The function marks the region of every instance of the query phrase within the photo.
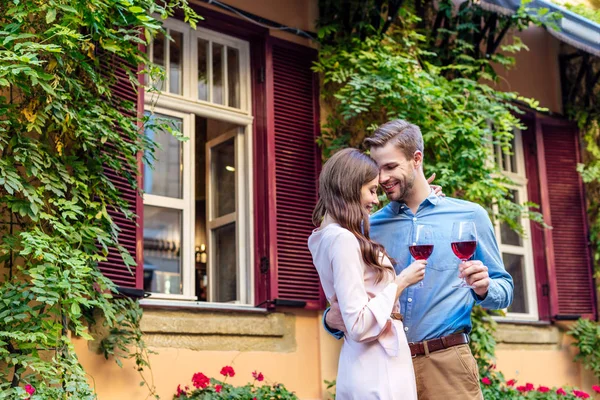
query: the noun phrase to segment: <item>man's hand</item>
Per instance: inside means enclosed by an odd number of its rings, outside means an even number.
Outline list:
[[[445,195],[442,190],[442,187],[438,185],[430,185],[433,190],[435,195],[443,197],[445,197]],[[431,184],[431,182],[435,179],[436,175],[434,172],[427,180],[427,182]]]
[[[491,280],[488,273],[488,269],[481,261],[473,260],[459,264],[459,278],[465,277],[466,283],[473,287],[474,292],[482,299],[486,297]]]
[[[332,303],[328,312],[327,312],[325,320],[326,324],[329,328],[341,331],[347,334],[344,322],[342,318],[341,312],[339,307],[339,303],[337,301]]]

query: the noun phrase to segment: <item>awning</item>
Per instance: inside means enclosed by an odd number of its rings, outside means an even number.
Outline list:
[[[596,56],[600,57],[600,25],[568,10],[560,6],[544,0],[533,0],[525,6],[528,11],[530,10],[532,14],[537,13],[537,9],[547,9],[551,12],[561,13],[562,17],[557,24],[559,30],[548,27],[548,32],[560,40],[576,48],[584,51]],[[520,6],[521,0],[480,0],[477,4],[484,9],[505,15],[512,15]]]

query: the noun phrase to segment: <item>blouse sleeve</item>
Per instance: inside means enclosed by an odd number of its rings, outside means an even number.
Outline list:
[[[391,323],[391,313],[396,302],[395,296],[398,286],[393,282],[387,285],[384,290],[380,292],[374,297],[370,298],[366,290],[364,280],[364,270],[361,252],[358,240],[351,232],[343,232],[335,238],[330,248],[331,260],[333,271],[334,288],[339,304],[345,326],[349,336],[353,340],[358,342],[376,340],[379,336]]]

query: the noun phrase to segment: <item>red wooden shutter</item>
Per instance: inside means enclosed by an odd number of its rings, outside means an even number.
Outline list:
[[[100,270],[117,285],[120,292],[133,297],[143,297],[143,292],[142,227],[143,202],[136,189],[131,186],[126,178],[106,167],[105,172],[115,186],[121,193],[121,197],[129,203],[129,211],[138,216],[135,220],[128,219],[120,213],[109,208],[108,212],[120,229],[119,236],[119,244],[127,249],[136,262],[136,267],[131,267],[131,272],[125,264],[119,251],[115,248],[110,248],[107,261],[99,264]],[[136,69],[125,64],[113,56],[104,68],[110,68],[114,71],[117,79],[115,83],[111,86],[112,94],[115,99],[127,101],[132,104],[132,108],[122,109],[121,112],[129,117],[140,118],[143,114],[143,87],[139,88],[137,92],[131,83],[125,69],[134,70]],[[136,177],[139,187],[141,183],[141,157],[138,155],[138,166],[137,171],[127,171]]]
[[[321,308],[324,304],[324,298],[317,273],[307,246],[307,240],[313,228],[311,221],[312,212],[317,200],[317,180],[321,162],[316,140],[319,131],[318,86],[317,78],[310,68],[317,53],[312,49],[279,40],[270,40],[267,49],[266,73],[267,85],[267,98],[268,118],[268,183],[271,196],[269,200],[270,214],[269,218],[270,240],[270,299],[305,301],[307,308]]]
[[[582,183],[576,168],[579,156],[578,132],[573,125],[546,120],[542,125],[543,142],[545,157],[549,205],[552,229],[551,233],[554,258],[550,264],[551,296],[552,315],[557,319],[574,319],[580,316],[595,318],[596,312],[594,286],[587,234],[587,223]]]

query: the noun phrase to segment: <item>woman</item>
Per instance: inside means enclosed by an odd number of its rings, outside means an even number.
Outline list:
[[[319,180],[319,200],[313,214],[313,224],[320,227],[314,230],[308,241],[314,264],[318,271],[323,289],[330,303],[338,301],[347,332],[340,355],[336,385],[336,398],[340,400],[354,399],[358,400],[385,399],[417,400],[415,379],[410,352],[398,309],[398,299],[404,288],[423,280],[426,261],[416,261],[396,277],[392,264],[383,247],[369,239],[369,213],[377,203],[378,167],[371,158],[355,149],[344,149],[335,154],[324,164]]]

